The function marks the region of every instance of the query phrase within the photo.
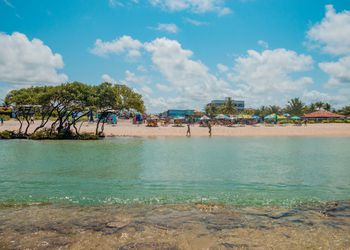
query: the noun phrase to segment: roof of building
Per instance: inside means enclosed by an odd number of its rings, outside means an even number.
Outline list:
[[[345,116],[334,113],[328,111],[320,110],[321,111],[317,111],[307,114],[304,115],[303,118],[344,118]]]

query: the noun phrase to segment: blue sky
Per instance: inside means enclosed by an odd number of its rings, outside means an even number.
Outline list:
[[[350,2],[346,0],[331,1],[273,0],[85,0],[63,0],[59,1],[39,0],[0,0],[0,97],[4,96],[10,89],[33,85],[52,84],[68,81],[78,81],[95,84],[105,81],[125,83],[143,95],[149,112],[155,112],[170,108],[201,108],[212,99],[219,99],[228,96],[246,101],[246,106],[251,107],[274,104],[283,105],[292,97],[300,97],[307,103],[314,101],[327,101],[337,106],[349,104],[350,88],[350,33]]]

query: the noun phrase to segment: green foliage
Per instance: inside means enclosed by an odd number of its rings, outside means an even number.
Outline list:
[[[57,86],[45,86],[25,88],[11,91],[5,98],[5,102],[13,106],[15,111],[16,117],[20,124],[19,133],[22,133],[22,128],[24,128],[24,134],[28,136],[29,127],[31,126],[30,119],[33,117],[41,120],[40,125],[34,129],[33,139],[38,138],[48,138],[44,129],[48,121],[53,121],[50,131],[50,135],[58,133],[57,138],[67,138],[76,136],[77,131],[72,132],[77,122],[86,119],[86,114],[92,111],[99,112],[103,112],[108,109],[121,110],[128,110],[133,109],[139,112],[144,112],[145,108],[142,96],[125,85],[121,85],[106,83],[94,86],[78,82],[73,82],[64,84]],[[74,114],[82,113],[81,117],[70,118]],[[42,130],[40,134],[38,130]]]
[[[12,139],[13,137],[13,132],[5,130],[6,131],[1,131],[0,134],[0,139]]]
[[[302,116],[306,113],[307,109],[307,108],[303,102],[298,98],[294,98],[290,100],[289,100],[287,105],[285,109],[285,112],[290,114],[292,116]]]
[[[346,106],[344,107],[338,111],[339,113],[346,116],[350,116],[350,106]]]

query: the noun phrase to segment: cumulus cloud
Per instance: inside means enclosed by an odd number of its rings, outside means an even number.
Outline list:
[[[126,53],[128,57],[133,58],[137,57],[141,55],[140,49],[142,48],[142,44],[139,40],[135,40],[129,36],[123,36],[110,42],[104,42],[100,39],[97,39],[94,46],[90,51],[92,53],[99,56],[105,56],[111,54],[115,54],[120,55],[118,54]]]
[[[223,64],[217,64],[217,69],[218,69],[220,73],[224,73],[228,71],[229,69],[229,67]]]
[[[264,49],[268,49],[269,47],[269,45],[266,41],[260,40],[257,42],[259,46],[260,46]]]
[[[340,87],[344,85],[350,84],[350,74],[349,70],[350,66],[350,11],[345,10],[345,11],[337,13],[333,6],[334,5],[326,5],[326,12],[325,16],[321,22],[312,26],[307,33],[308,39],[312,42],[312,46],[320,48],[324,52],[339,57],[338,61],[319,63],[320,69],[330,76],[327,82],[327,87]]]
[[[277,49],[273,50],[266,50],[260,53],[254,50],[249,50],[246,56],[236,58],[233,72],[229,74],[229,78],[240,85],[242,89],[251,100],[266,101],[272,101],[277,104],[281,99],[285,99],[287,94],[297,93],[313,82],[312,78],[306,76],[298,77],[292,77],[293,74],[311,70],[313,63],[313,59],[309,56],[301,54],[297,54],[296,52],[284,49]]]
[[[350,11],[345,11],[338,13],[334,9],[333,5],[326,5],[326,14],[323,20],[319,23],[311,27],[311,28],[307,33],[308,38],[313,46],[319,47],[323,52],[336,55],[346,55],[350,54]]]
[[[171,91],[171,87],[167,85],[161,84],[156,84],[156,88],[160,91],[163,92],[167,92]]]
[[[57,70],[63,68],[64,64],[61,54],[53,53],[51,49],[40,40],[36,39],[29,40],[25,34],[15,32],[11,36],[0,32],[0,81],[3,82],[17,84],[57,84],[65,82],[68,80],[67,75],[58,73]]]
[[[214,12],[221,16],[229,14],[232,12],[229,8],[225,6],[225,0],[149,0],[150,3],[154,6],[159,7],[165,10],[172,11],[181,11],[186,10],[190,11],[194,13],[201,13]]]
[[[104,82],[113,83],[113,84],[117,83],[117,81],[109,75],[108,74],[104,74],[101,76],[101,80]]]
[[[171,33],[176,34],[174,33],[178,33],[179,29],[176,24],[172,23],[161,23],[155,28],[154,28],[155,30]]]
[[[201,109],[211,100],[229,97],[246,100],[249,106],[258,106],[264,103],[275,104],[285,104],[290,97],[302,96],[305,89],[313,83],[312,79],[303,73],[312,69],[313,60],[310,56],[299,54],[294,51],[284,49],[266,50],[259,52],[250,49],[245,56],[238,57],[234,62],[233,68],[219,63],[217,67],[221,74],[216,77],[203,62],[195,59],[193,51],[184,49],[178,41],[165,38],[159,38],[143,44],[144,54],[149,55],[152,63],[152,79],[160,78],[156,81],[162,80],[162,84],[156,84],[154,89],[149,89],[151,81],[148,76],[138,76],[130,70],[125,72],[125,81],[132,84],[137,83],[139,91],[144,95],[146,104],[153,110],[161,111],[162,107],[183,108],[195,107]],[[164,97],[158,97],[156,91],[164,92]],[[149,87],[143,89],[144,85]]]
[[[347,89],[343,91],[339,91],[335,94],[333,94],[321,92],[317,90],[305,91],[302,96],[302,98],[306,103],[310,103],[319,102],[319,101],[331,103],[336,107],[340,107],[344,105],[348,105],[348,101],[349,101],[348,95],[349,89]]]
[[[151,58],[153,63],[164,77],[177,92],[178,95],[188,100],[184,103],[202,103],[209,100],[214,96],[218,98],[228,95],[232,95],[233,93],[226,82],[216,77],[210,73],[208,67],[201,62],[191,59],[193,53],[192,51],[183,49],[181,45],[178,41],[165,38],[158,38],[151,42],[145,44],[145,49],[151,54]]]
[[[339,59],[338,61],[334,62],[327,62],[319,63],[319,67],[326,73],[330,76],[329,81],[328,79],[327,85],[331,87],[335,87],[340,86],[344,84],[349,84],[350,86],[350,56],[346,56]]]

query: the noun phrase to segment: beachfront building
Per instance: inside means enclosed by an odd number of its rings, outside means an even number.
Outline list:
[[[164,118],[171,118],[182,117],[186,118],[187,117],[194,116],[195,112],[195,110],[187,110],[171,109],[172,110],[168,110],[160,114],[161,117]]]
[[[239,112],[244,110],[245,108],[245,102],[241,100],[236,100],[232,98],[232,100],[235,106],[237,111]],[[224,99],[226,100],[212,100],[209,104],[208,102],[207,106],[212,105],[216,106],[217,107],[223,106],[226,102],[228,98]]]
[[[0,107],[0,116],[8,116],[9,118],[14,117],[13,114],[13,109],[11,107],[1,106]]]
[[[311,112],[313,113],[305,114],[303,117],[303,119],[310,120],[317,120],[315,121],[323,120],[327,120],[344,119],[345,117],[345,116],[334,113],[328,111],[322,110],[318,110],[320,111]]]

